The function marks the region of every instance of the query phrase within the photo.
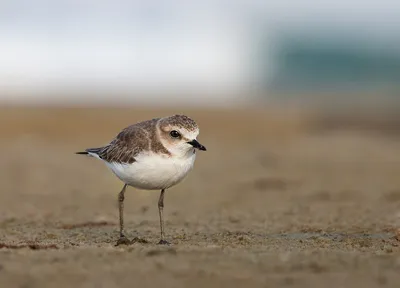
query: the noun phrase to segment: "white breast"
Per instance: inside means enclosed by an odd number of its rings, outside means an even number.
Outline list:
[[[134,158],[137,160],[132,164],[106,163],[109,168],[113,171],[115,175],[125,183],[138,189],[151,190],[167,189],[168,188],[175,185],[184,179],[185,177],[192,168],[195,160],[195,153],[191,153],[186,157],[180,158],[174,157],[170,157],[153,153],[144,153],[146,154],[141,154]]]

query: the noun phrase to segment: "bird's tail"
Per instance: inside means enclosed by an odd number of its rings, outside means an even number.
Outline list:
[[[85,151],[76,152],[75,154],[82,155],[86,155],[97,158],[101,159],[101,157],[99,155],[104,148],[105,147],[101,147],[97,148],[91,148],[85,149]]]

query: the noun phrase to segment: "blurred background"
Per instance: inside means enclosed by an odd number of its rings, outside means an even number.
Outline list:
[[[280,1],[237,0],[233,1],[124,1],[17,0],[1,2],[0,13],[0,101],[4,104],[77,104],[117,104],[198,105],[240,105],[260,100],[331,102],[395,101],[399,92],[400,74],[400,37],[398,31],[400,15],[400,3],[392,0],[374,1],[356,0],[320,1],[316,0]]]
[[[77,287],[83,283],[88,287],[120,287],[138,283],[145,287],[221,287],[221,282],[229,287],[265,287],[265,280],[271,286],[284,287],[295,283],[297,287],[376,287],[377,283],[399,287],[400,198],[400,119],[399,115],[400,69],[400,1],[344,0],[265,0],[163,1],[2,0],[0,4],[0,268],[0,287]],[[194,169],[185,181],[166,192],[165,211],[167,239],[175,245],[165,252],[151,244],[159,241],[158,193],[128,188],[125,203],[125,224],[127,237],[141,236],[150,244],[137,243],[126,249],[128,254],[112,246],[118,238],[117,195],[123,184],[98,160],[73,154],[86,148],[105,145],[123,128],[138,121],[180,113],[192,117],[200,127],[199,141],[207,147],[207,152],[198,153]],[[45,253],[7,253],[7,249],[25,247],[34,242],[34,249],[67,249],[61,253],[52,250]]]

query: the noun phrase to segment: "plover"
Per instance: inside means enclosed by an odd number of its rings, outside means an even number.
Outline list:
[[[116,245],[131,243],[124,235],[124,197],[127,186],[145,190],[161,190],[158,203],[161,239],[158,244],[170,244],[165,240],[163,211],[164,205],[164,195],[166,190],[182,181],[193,167],[196,156],[196,149],[206,151],[205,147],[198,142],[199,128],[195,121],[185,115],[175,115],[167,117],[152,119],[134,124],[124,129],[107,145],[97,148],[89,148],[84,151],[75,153],[95,157],[103,161],[124,184],[118,195],[120,236]]]

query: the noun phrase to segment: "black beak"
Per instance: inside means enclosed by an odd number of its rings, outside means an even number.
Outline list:
[[[193,146],[193,147],[203,151],[206,151],[206,147],[202,145],[196,140],[194,138],[194,140],[187,142],[189,144]]]

